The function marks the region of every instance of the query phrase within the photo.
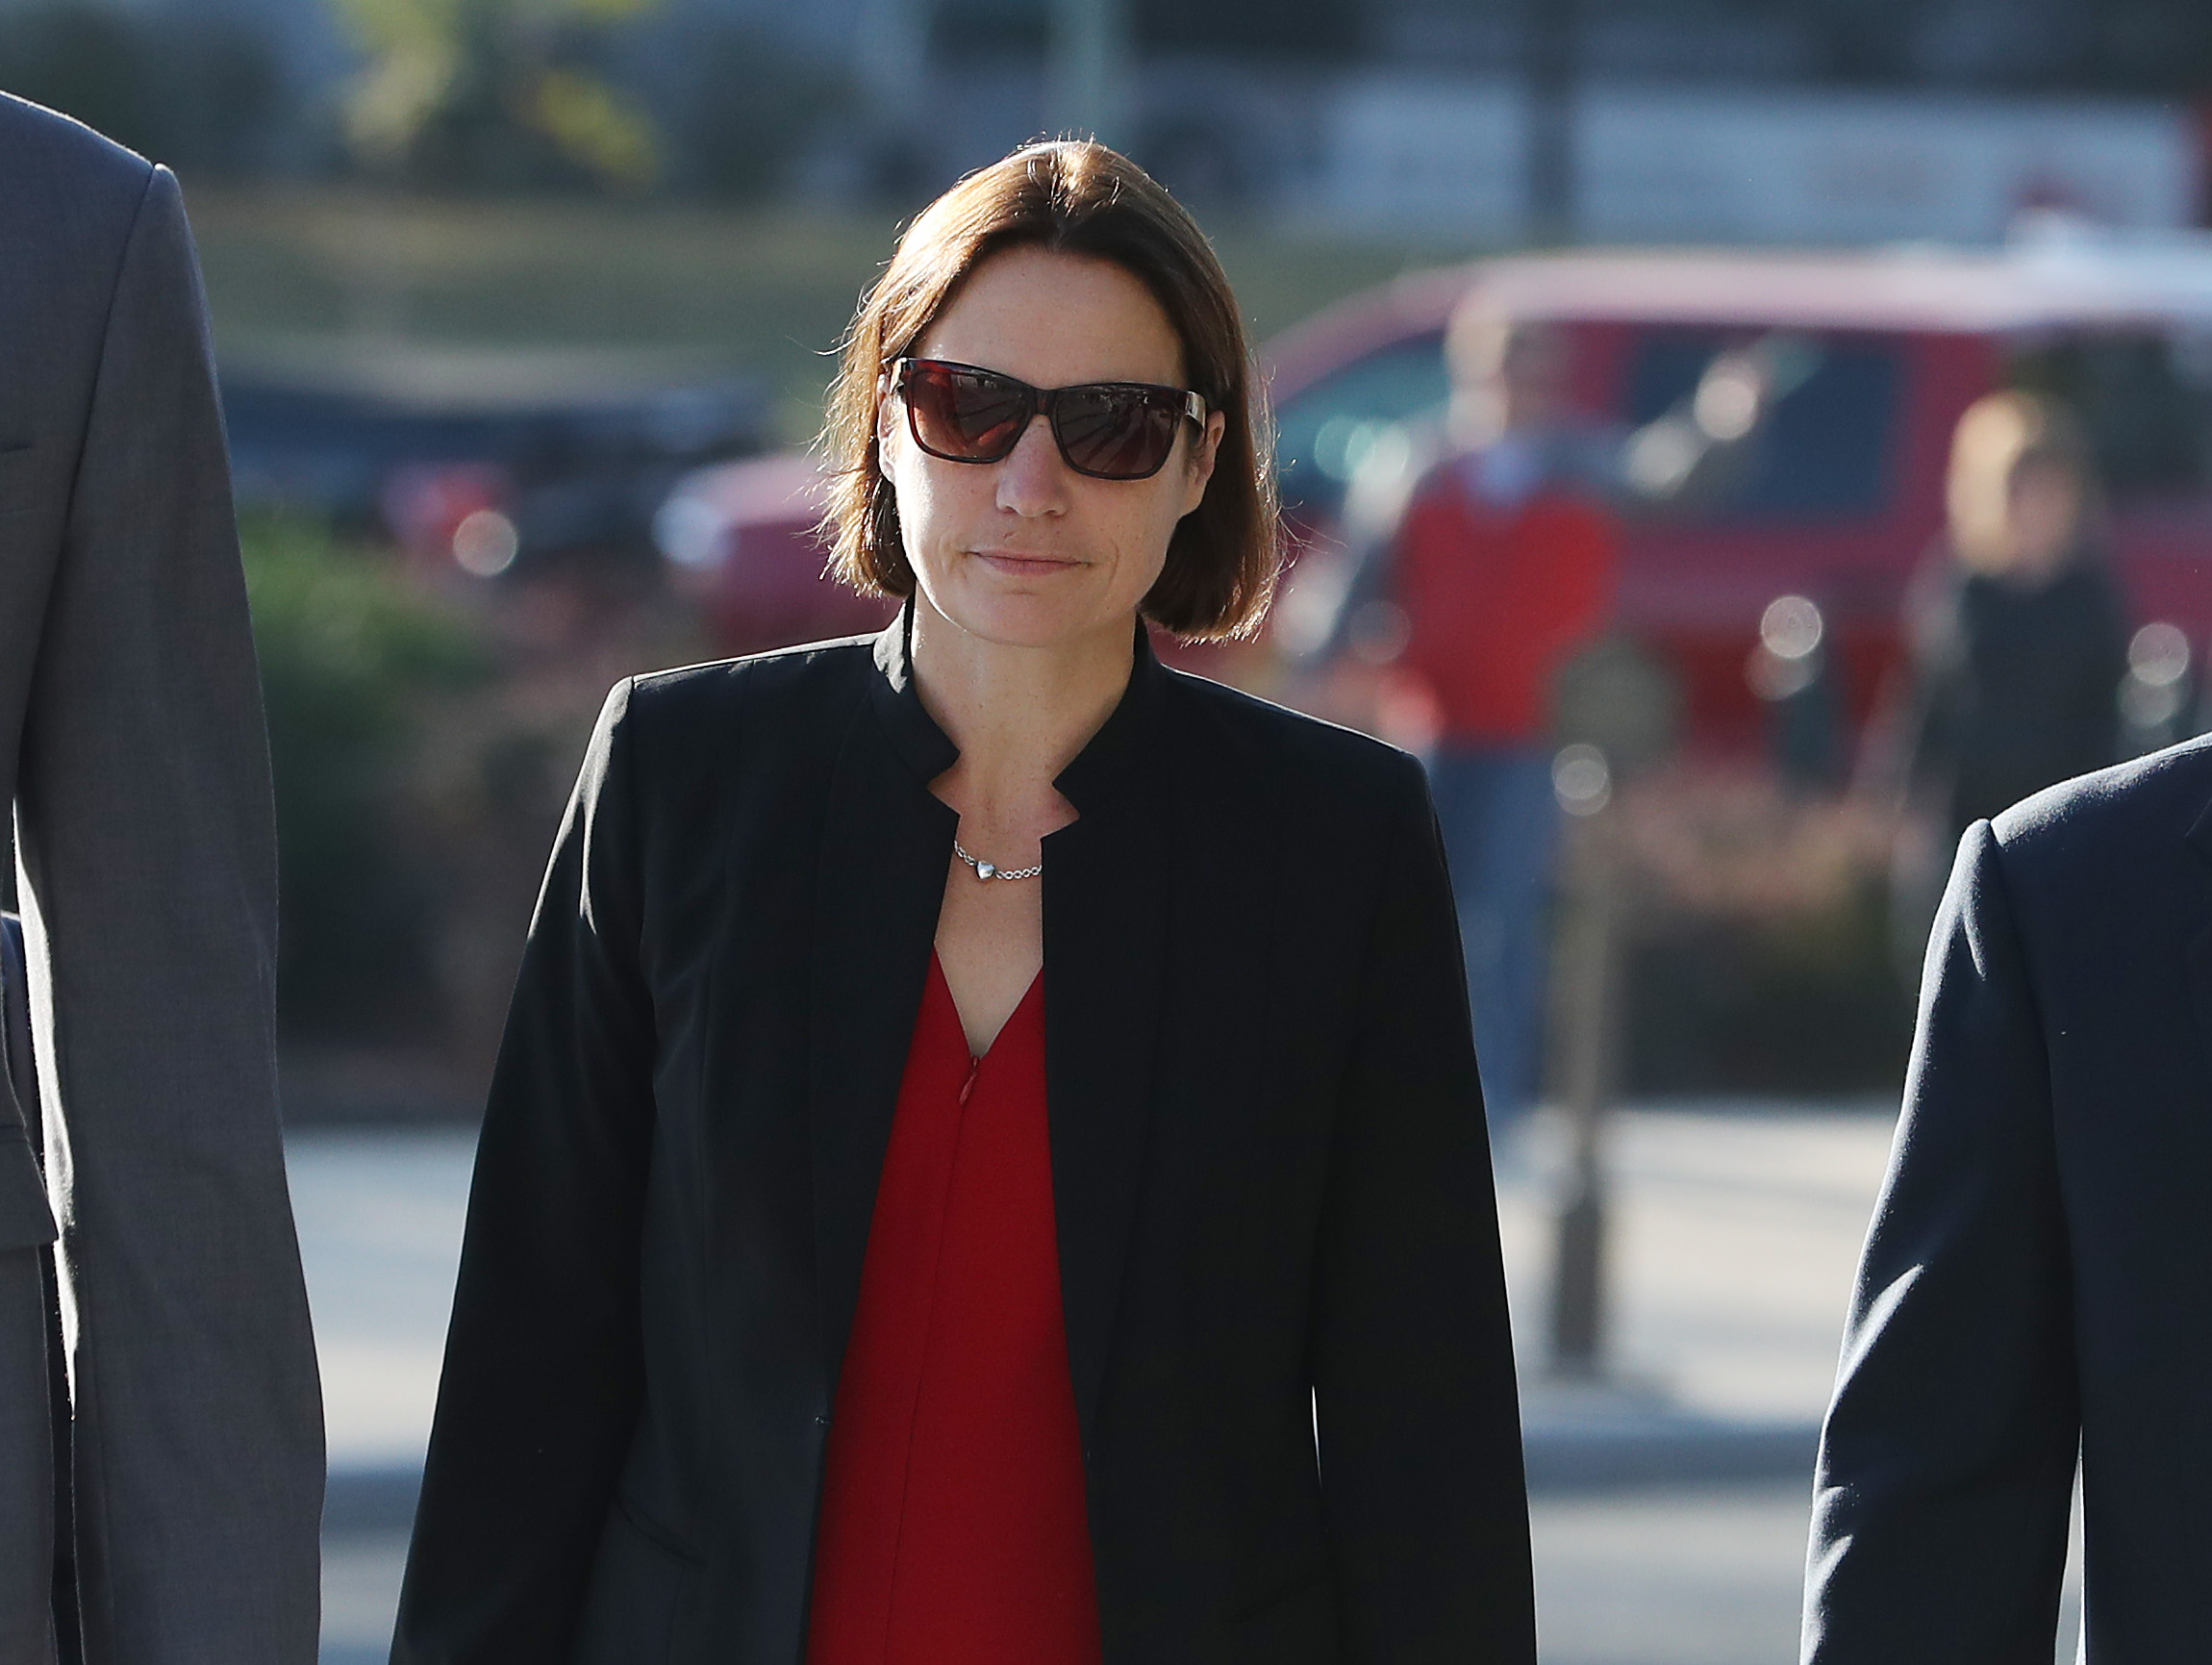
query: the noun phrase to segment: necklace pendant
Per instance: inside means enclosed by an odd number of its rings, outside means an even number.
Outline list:
[[[987,860],[980,860],[976,863],[975,870],[979,879],[984,880],[990,880],[996,875],[997,870],[994,864]]]

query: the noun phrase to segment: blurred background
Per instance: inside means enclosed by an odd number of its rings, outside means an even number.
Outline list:
[[[1521,605],[1464,575],[1451,598],[1414,580],[1409,527],[1457,457],[1496,453],[1540,379],[1542,483],[1581,505],[1605,550],[1518,742],[1549,770],[1534,952],[1512,963],[1543,994],[1523,1115],[1505,1092],[1496,1132],[1529,1408],[1546,1656],[1607,1665],[1793,1658],[1810,1449],[1900,1084],[1921,947],[1961,820],[2057,776],[2194,736],[2212,603],[2212,238],[2204,232],[2212,13],[2191,0],[0,0],[0,88],[72,114],[179,171],[200,240],[216,333],[275,754],[283,851],[285,1094],[333,1423],[331,1661],[378,1658],[435,1373],[475,1113],[543,859],[590,722],[609,682],[634,670],[869,628],[885,614],[822,581],[814,436],[840,333],[907,216],[959,175],[1041,134],[1095,133],[1156,171],[1216,237],[1271,379],[1295,563],[1263,636],[1177,655],[1189,666],[1450,761],[1452,608]]]

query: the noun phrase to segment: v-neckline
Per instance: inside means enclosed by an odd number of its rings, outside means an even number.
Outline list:
[[[931,974],[943,990],[955,1021],[970,1067],[979,1068],[996,1048],[999,1040],[1039,991],[1043,975],[1042,965],[993,1034],[990,1043],[982,1053],[975,1053],[968,1047],[966,1020],[940,955],[933,945],[931,951]]]

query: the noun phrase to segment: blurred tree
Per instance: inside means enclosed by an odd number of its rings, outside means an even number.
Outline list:
[[[594,55],[610,27],[655,10],[659,0],[337,0],[338,9],[370,60],[346,98],[345,130],[354,156],[371,169],[416,185],[538,188],[591,184],[620,190],[643,190],[657,182],[662,168],[661,142],[651,117],[603,74]]]
[[[1219,0],[1197,7],[1185,0],[1131,0],[1132,25],[1141,50],[1207,52],[1239,57],[1260,56],[1339,62],[1357,53],[1362,44],[1361,15],[1365,9],[1351,0]]]
[[[437,1031],[442,1015],[434,966],[441,895],[434,865],[409,836],[406,801],[413,756],[426,723],[426,702],[480,682],[491,669],[490,653],[467,619],[415,589],[392,564],[375,553],[339,547],[320,525],[293,518],[255,517],[242,527],[246,572],[268,715],[280,846],[280,1017],[288,1034],[324,1039],[381,1039]]]
[[[1912,68],[1914,37],[1922,14],[1930,10],[1931,0],[1785,0],[1781,9],[1795,15],[1811,37],[1813,68],[1825,79],[1856,83],[1879,83],[1905,79]],[[1769,5],[1756,5],[1749,10],[1769,10]]]
[[[2156,91],[2200,97],[2212,87],[2212,11],[2199,0],[2100,0],[2093,9],[2082,0],[2074,0],[2076,26],[2068,33],[2066,56],[2083,85],[2105,89]]]
[[[0,11],[0,88],[78,118],[130,147],[176,167],[220,173],[241,172],[268,160],[272,134],[289,114],[278,67],[265,44],[236,21],[176,13],[124,13],[80,1]]]
[[[772,32],[749,25],[714,23],[686,36],[681,75],[665,107],[682,113],[668,121],[684,183],[710,195],[751,200],[770,194],[789,184],[792,168],[828,125],[849,116],[855,106],[850,80]]]
[[[1050,30],[1050,0],[939,0],[930,21],[930,46],[933,54],[956,57],[1043,56],[1047,47]]]
[[[2212,7],[2200,0],[1575,0],[1585,28],[1619,53],[1641,38],[1646,42],[1746,22],[1772,28],[1797,43],[1798,73],[1819,80],[1877,87],[1968,87],[1993,89],[2201,96],[2212,90]],[[1512,67],[1521,33],[1532,18],[1551,19],[1560,9],[1549,0],[1368,0],[1358,8],[1369,39],[1456,40],[1462,58],[1492,69]],[[1172,0],[1136,0],[1141,19],[1159,15],[1155,30],[1212,35],[1248,8],[1230,0],[1212,8],[1176,8]],[[1274,36],[1322,39],[1310,18],[1332,0],[1294,0],[1248,40]],[[1617,58],[1608,70],[1636,70],[1636,63]]]
[[[1817,69],[1829,79],[1891,85],[1963,85],[2045,90],[2200,95],[2212,85],[2212,9],[2199,0],[1734,0],[1741,10],[1792,16],[1809,32]]]
[[[1184,0],[1125,0],[1136,45],[1141,52],[1200,52],[1239,58],[1265,57],[1325,61],[1342,59],[1361,46],[1363,7],[1354,0],[1218,0],[1196,7]],[[1051,28],[1052,0],[937,0],[932,35],[935,48],[953,53],[1040,54],[1045,51]]]

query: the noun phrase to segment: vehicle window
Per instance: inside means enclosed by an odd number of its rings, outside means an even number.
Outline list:
[[[2013,385],[2059,398],[2074,408],[2087,430],[2105,488],[2116,497],[2192,489],[2207,479],[2206,448],[2212,438],[2212,390],[2192,358],[2184,361],[2165,339],[2153,336],[2079,337],[2037,345],[2017,353],[2010,367]]]
[[[1677,506],[1697,520],[1812,519],[1863,516],[1878,512],[1886,499],[1893,431],[1902,377],[1899,350],[1895,344],[1845,338],[1799,335],[1667,331],[1649,333],[1634,347],[1623,391],[1623,418],[1639,432],[1670,425],[1688,435],[1715,426],[1698,399],[1734,362],[1755,368],[1770,391],[1747,406],[1757,416],[1741,434],[1729,433],[1727,466],[1701,476],[1708,484]]]
[[[1440,332],[1395,343],[1351,362],[1283,404],[1278,410],[1276,454],[1285,505],[1311,513],[1334,512],[1367,448],[1390,426],[1441,417],[1450,392]]]

